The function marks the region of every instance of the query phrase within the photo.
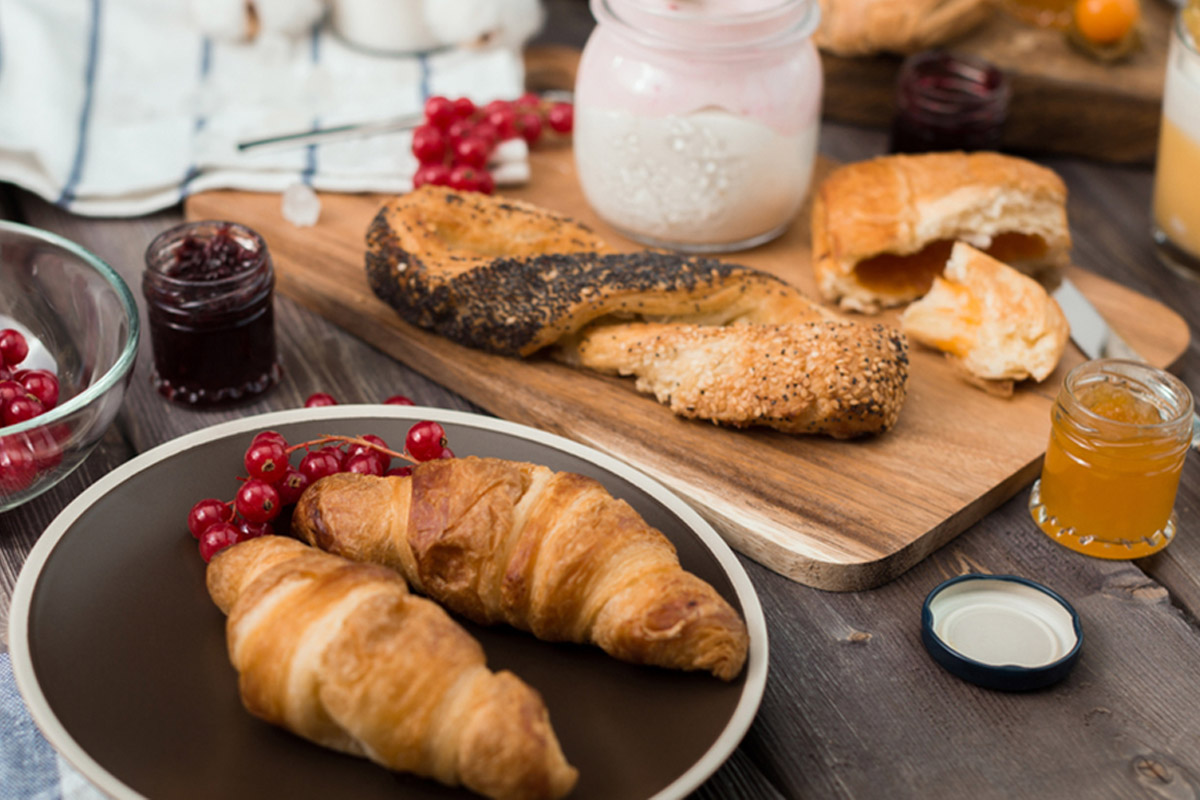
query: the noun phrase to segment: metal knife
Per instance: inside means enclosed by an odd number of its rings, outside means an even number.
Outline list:
[[[1118,358],[1142,361],[1147,361],[1124,341],[1111,327],[1095,307],[1080,291],[1069,278],[1063,277],[1058,287],[1052,291],[1052,295],[1066,316],[1070,327],[1070,337],[1085,356],[1090,359],[1105,358]],[[1200,450],[1200,414],[1193,413],[1193,426],[1192,447]]]

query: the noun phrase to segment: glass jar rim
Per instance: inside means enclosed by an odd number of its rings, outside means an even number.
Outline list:
[[[1195,409],[1194,397],[1187,385],[1175,375],[1144,362],[1125,359],[1094,359],[1078,364],[1068,372],[1063,382],[1063,392],[1072,402],[1072,412],[1077,410],[1090,421],[1095,421],[1118,431],[1158,431],[1180,426],[1184,422],[1191,430],[1191,418]],[[1104,374],[1109,365],[1129,370],[1135,374],[1115,372],[1109,374],[1144,384],[1151,380],[1164,384],[1179,401],[1172,404],[1173,415],[1157,422],[1143,423],[1132,423],[1110,418],[1094,411],[1082,402],[1075,392],[1075,384],[1090,374]]]
[[[0,435],[9,436],[57,424],[70,417],[107,392],[129,373],[136,359],[141,333],[141,326],[137,305],[127,284],[118,272],[105,261],[80,245],[54,233],[18,223],[0,220],[0,231],[26,236],[57,248],[79,259],[100,274],[114,293],[124,313],[127,326],[126,338],[119,354],[107,370],[81,391],[43,414],[20,423],[0,427]]]
[[[240,223],[220,220],[197,220],[179,224],[162,232],[153,239],[146,249],[144,259],[147,266],[145,272],[158,286],[179,288],[200,286],[217,290],[236,285],[257,273],[263,265],[268,263],[268,249],[264,238],[256,231]],[[256,259],[252,266],[227,277],[214,280],[200,280],[177,277],[150,267],[155,255],[174,237],[180,237],[202,226],[225,226],[236,231],[237,235],[252,240],[256,249]]]
[[[761,49],[785,46],[797,39],[810,37],[817,29],[822,15],[817,0],[778,0],[773,5],[754,11],[712,15],[651,8],[638,9],[638,13],[667,24],[690,26],[699,31],[728,30],[733,26],[748,28],[767,24],[799,6],[803,6],[804,13],[792,26],[773,30],[764,36],[751,33],[728,42],[717,43],[686,37],[677,40],[655,31],[638,27],[612,7],[614,0],[589,0],[594,17],[601,23],[614,23],[620,26],[625,34],[638,43],[661,49],[700,51],[712,54],[728,54],[741,51],[751,46]]]

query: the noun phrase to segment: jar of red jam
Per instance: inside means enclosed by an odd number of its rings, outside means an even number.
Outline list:
[[[204,406],[241,401],[260,394],[276,384],[281,373],[276,351],[273,311],[274,267],[265,241],[255,231],[232,222],[202,221],[180,225],[159,235],[147,248],[142,290],[147,301],[154,365],[154,383],[159,392],[170,400],[189,405]]]
[[[936,51],[928,51],[908,57],[902,65],[897,81],[895,115],[893,119],[890,148],[892,152],[907,153],[961,150],[967,151],[996,150],[1001,147],[1011,91],[1008,79],[1002,71],[982,59]]]

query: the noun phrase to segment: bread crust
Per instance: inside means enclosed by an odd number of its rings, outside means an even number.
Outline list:
[[[1070,238],[1066,216],[1066,186],[1054,172],[1026,160],[991,152],[885,156],[840,167],[821,184],[814,199],[812,222],[814,273],[821,297],[845,308],[869,313],[911,301],[925,293],[940,270],[954,241],[966,241],[1029,273],[1068,264]],[[896,260],[891,281],[885,256],[914,256],[929,247],[942,248],[938,253],[925,253],[927,264],[910,281],[894,274],[915,264]]]
[[[815,36],[816,43],[823,50],[842,56],[860,56],[884,52],[902,54],[913,53],[940,45],[965,33],[978,25],[992,12],[988,0],[821,0],[821,23]]]

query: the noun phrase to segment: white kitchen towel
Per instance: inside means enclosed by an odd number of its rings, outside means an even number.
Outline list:
[[[410,153],[411,133],[401,132],[342,142],[281,149],[236,150],[239,141],[348,123],[373,121],[419,112],[430,95],[466,96],[481,104],[497,98],[513,99],[522,92],[523,70],[519,52],[511,49],[450,49],[426,56],[382,57],[355,50],[320,23],[302,38],[267,34],[248,44],[209,39],[193,23],[186,0],[0,0],[0,180],[17,184],[75,213],[98,216],[134,216],[170,206],[193,192],[222,188],[279,192],[300,180],[318,190],[405,192],[418,165]],[[519,182],[529,176],[524,143],[517,140],[504,147],[505,161],[494,174],[499,183]]]

